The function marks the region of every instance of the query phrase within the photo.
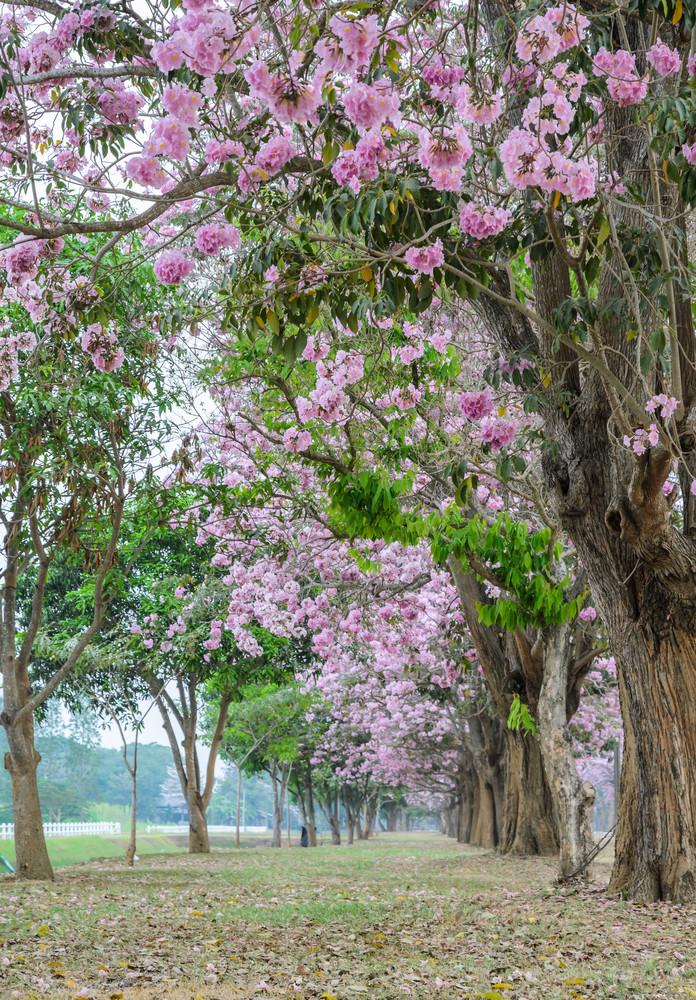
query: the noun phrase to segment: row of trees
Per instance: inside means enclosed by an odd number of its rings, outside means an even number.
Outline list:
[[[40,831],[32,718],[49,697],[84,668],[98,699],[134,704],[136,685],[122,685],[123,671],[146,686],[167,724],[185,733],[171,748],[191,818],[192,848],[205,849],[205,812],[213,780],[199,771],[195,749],[200,685],[210,684],[212,751],[225,745],[228,714],[250,685],[283,684],[290,674],[325,693],[331,721],[324,741],[337,777],[392,787],[424,776],[458,782],[458,829],[488,830],[503,851],[560,851],[562,875],[581,867],[589,850],[593,791],[578,775],[568,726],[598,656],[614,655],[626,737],[614,885],[640,899],[696,899],[694,542],[696,345],[693,326],[690,210],[696,199],[691,38],[696,12],[692,2],[523,8],[489,3],[330,6],[251,3],[233,13],[201,0],[187,0],[183,14],[154,1],[147,22],[129,2],[114,11],[74,10],[55,1],[14,5],[3,23],[2,110],[6,285],[2,302],[2,512],[6,533],[1,645],[4,703],[21,872],[39,877],[51,874]],[[188,530],[209,554],[210,573],[187,570]],[[185,389],[187,413],[202,412],[185,434],[166,425]],[[117,642],[120,672],[99,634],[135,629],[131,643]],[[45,615],[53,588],[74,604],[69,614]],[[160,452],[169,470],[158,477],[150,468]],[[173,553],[184,558],[169,574],[161,564]],[[511,715],[529,729],[529,738],[507,725]]]

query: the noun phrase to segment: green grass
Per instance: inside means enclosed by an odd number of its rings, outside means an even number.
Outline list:
[[[0,882],[0,997],[46,1000],[197,1000],[320,1000],[373,1000],[479,998],[486,1000],[653,1000],[696,997],[696,912],[694,907],[638,906],[606,896],[607,865],[597,865],[597,884],[577,891],[554,886],[555,865],[547,860],[501,858],[490,852],[463,847],[435,835],[389,835],[350,847],[288,850],[218,851],[207,857],[182,854],[144,856],[132,871],[119,859],[60,869],[53,885],[27,884],[7,875]]]
[[[60,867],[103,859],[123,857],[128,843],[128,837],[124,835],[118,836],[88,836],[64,838],[51,838],[47,840],[48,853],[53,867]],[[188,849],[188,840],[187,835],[137,834],[137,852],[139,857],[156,854],[186,853]],[[214,850],[221,849],[234,849],[234,835],[211,835],[211,846]],[[0,852],[14,867],[16,860],[14,841],[0,841]],[[247,835],[242,840],[243,847],[254,846],[256,842]],[[0,872],[5,869],[0,864]]]

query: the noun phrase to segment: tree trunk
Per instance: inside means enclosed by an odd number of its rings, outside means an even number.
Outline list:
[[[12,784],[13,812],[15,835],[16,862],[15,867],[17,875],[23,879],[52,880],[54,876],[47,849],[43,828],[37,781],[37,768],[41,758],[33,746],[33,722],[31,718],[23,722],[22,744],[26,744],[27,731],[32,741],[18,752],[16,733],[8,728],[8,739],[11,749],[4,757],[5,768],[10,772]],[[15,754],[11,751],[14,742]]]
[[[273,812],[272,848],[280,848],[282,840],[282,803],[279,788],[279,783],[277,773],[277,766],[274,760],[271,766],[270,773],[272,788]]]
[[[589,384],[576,415],[579,430],[558,428],[559,446],[556,456],[545,461],[545,473],[553,505],[576,547],[590,580],[594,603],[605,624],[623,688],[635,744],[636,817],[635,824],[635,855],[631,877],[625,839],[620,845],[622,875],[616,874],[615,885],[630,883],[629,895],[642,902],[665,899],[681,902],[696,902],[696,561],[696,545],[671,524],[671,510],[661,488],[671,468],[671,458],[652,448],[642,457],[618,456],[606,432],[609,418],[603,386],[592,393]],[[633,770],[627,741],[626,782]]]
[[[492,787],[479,775],[478,780],[478,787],[475,800],[477,805],[475,825],[472,829],[471,842],[472,846],[480,846],[486,848],[495,848],[497,844],[496,817],[495,802]]]
[[[594,788],[578,775],[566,719],[568,657],[567,653],[570,634],[570,625],[548,630],[545,638],[543,679],[537,706],[537,733],[546,776],[551,790],[553,805],[560,842],[560,859],[559,876],[562,880],[572,876],[586,879],[590,876],[587,860],[594,846],[593,835],[593,807],[595,796]]]
[[[311,766],[307,765],[305,784],[306,792],[306,814],[308,837],[308,847],[317,847],[316,819]]]
[[[241,798],[242,774],[241,765],[237,764],[238,775],[237,790],[236,817],[236,834],[235,845],[236,849],[240,849],[241,845],[240,840],[240,820]]]
[[[635,865],[637,808],[637,783],[635,739],[628,710],[624,678],[619,674],[618,679],[624,734],[623,758],[619,789],[614,791],[618,799],[615,838],[615,857],[609,885],[609,892],[625,895],[630,891],[633,881]]]
[[[365,809],[362,830],[362,839],[368,840],[371,835],[376,811],[377,801],[376,796],[370,796],[365,803]]]
[[[500,848],[501,852],[522,856],[528,855],[557,856],[559,849],[551,794],[543,769],[539,745],[533,736],[512,731],[508,729],[506,733],[508,764],[504,814]]]
[[[137,761],[138,739],[138,730],[136,726],[135,732],[134,755],[132,768],[130,768],[132,786],[131,793],[131,819],[129,843],[125,855],[125,859],[127,867],[133,867],[136,853],[136,831],[137,815],[136,811],[137,803]],[[128,753],[124,744],[124,756]]]
[[[5,649],[3,667],[3,681],[4,707],[0,720],[4,725],[9,748],[4,758],[4,765],[11,775],[17,875],[23,879],[52,880],[54,876],[48,853],[43,827],[37,780],[37,768],[42,757],[35,749],[33,712],[18,721],[13,721],[15,714],[31,699],[31,689],[27,670],[19,668],[14,653],[14,628],[4,628],[2,639]]]
[[[206,812],[202,803],[201,797],[194,791],[188,803],[189,831],[189,853],[195,854],[202,853],[210,853],[210,847],[208,833]]]

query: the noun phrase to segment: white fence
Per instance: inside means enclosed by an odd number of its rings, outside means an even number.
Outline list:
[[[90,835],[104,836],[109,835],[120,835],[122,825],[118,822],[86,822],[78,823],[43,823],[44,837],[49,838],[72,837]],[[0,840],[14,839],[14,824],[0,824]]]
[[[147,825],[147,833],[154,832],[169,834],[188,834],[189,830],[189,825]],[[208,833],[236,833],[236,826],[230,825],[210,825],[207,827]],[[264,826],[240,826],[240,832],[253,833],[263,833],[268,831],[268,827]]]

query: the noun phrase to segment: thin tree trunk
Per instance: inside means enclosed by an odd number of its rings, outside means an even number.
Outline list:
[[[136,727],[135,735],[133,765],[129,768],[131,776],[132,789],[131,790],[131,814],[130,837],[125,856],[126,866],[133,867],[136,853],[137,795],[137,763],[138,741],[138,730]],[[124,755],[127,753],[124,745]]]
[[[241,764],[237,764],[238,776],[237,792],[236,815],[236,840],[235,845],[236,849],[240,849],[241,845],[240,840],[240,821],[241,799],[242,775]]]
[[[306,774],[306,798],[307,822],[306,824],[308,832],[308,843],[310,847],[317,847],[316,818],[311,767],[308,763]]]
[[[275,759],[272,763],[270,772],[272,788],[273,806],[273,827],[271,848],[281,848],[282,808],[279,790],[279,784],[277,774],[277,765]]]

